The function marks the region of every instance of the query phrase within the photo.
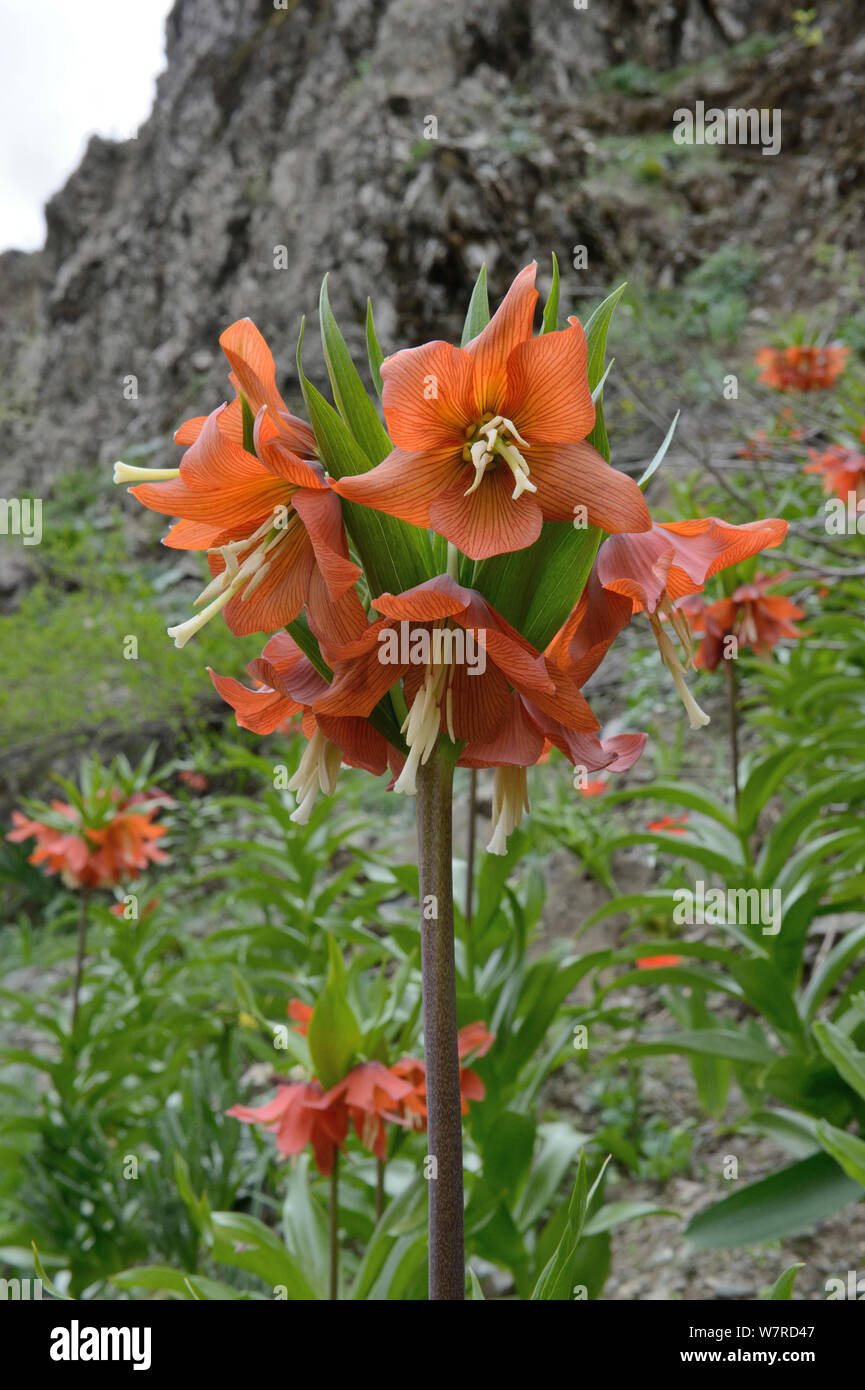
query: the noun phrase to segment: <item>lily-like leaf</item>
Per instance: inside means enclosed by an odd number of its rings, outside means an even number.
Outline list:
[[[374,467],[391,452],[391,441],[379,418],[376,408],[365,389],[331,310],[326,275],[321,286],[319,306],[321,334],[325,360],[336,404],[341,416]]]
[[[462,347],[479,335],[490,321],[490,314],[487,285],[486,266],[482,263],[470,300],[464,324],[461,340]]]
[[[370,372],[377,394],[381,397],[383,389],[383,382],[380,370],[384,357],[376,332],[371,299],[367,299],[366,338]]]
[[[553,273],[551,286],[544,310],[541,335],[558,330],[558,316],[560,292],[560,278],[557,258],[553,252],[552,257]]]
[[[376,510],[343,500],[342,507],[345,524],[354,543],[373,595],[389,591],[397,594],[434,576],[431,546],[427,533]],[[301,356],[303,333],[302,323],[297,352],[297,369],[307,411],[325,467],[331,476],[336,477],[367,472],[372,465],[369,457],[363,450],[340,415],[305,376]]]
[[[648,482],[659,467],[665,456],[672,441],[681,412],[677,411],[662,444],[639,480],[639,486],[644,489]]]
[[[343,1079],[350,1069],[361,1042],[361,1032],[347,997],[345,983],[345,971],[341,955],[333,938],[328,936],[329,969],[325,986],[318,1000],[308,1025],[307,1038],[316,1075],[325,1089],[329,1089]]]

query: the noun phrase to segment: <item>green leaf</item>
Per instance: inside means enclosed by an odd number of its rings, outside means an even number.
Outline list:
[[[479,1280],[473,1269],[469,1265],[468,1270],[468,1279],[470,1287],[470,1301],[485,1301],[483,1291]]]
[[[793,1288],[796,1276],[800,1269],[804,1268],[804,1262],[799,1262],[788,1267],[777,1280],[768,1296],[770,1301],[783,1301],[792,1300]]]
[[[321,288],[319,306],[321,334],[325,360],[336,404],[343,419],[372,464],[378,464],[390,453],[392,446],[390,439],[380,420],[375,406],[365,389],[331,310],[325,276]]]
[[[464,324],[460,345],[464,347],[481,333],[490,321],[490,311],[488,297],[486,267],[484,262],[480,269],[472,292]]]
[[[828,1021],[816,1021],[813,1026],[813,1033],[823,1054],[836,1068],[846,1083],[865,1100],[865,1054],[856,1048],[847,1035],[834,1024]]]
[[[314,1301],[316,1296],[298,1265],[274,1232],[255,1218],[244,1213],[219,1211],[213,1213],[214,1243],[211,1251],[214,1260],[254,1273],[273,1289],[285,1287],[288,1301]]]
[[[255,455],[254,432],[255,416],[249,403],[242,392],[238,392],[241,404],[242,426],[242,446],[245,451],[251,454]]]
[[[535,1121],[528,1116],[514,1111],[506,1110],[498,1113],[483,1146],[483,1174],[493,1192],[515,1194],[522,1185],[531,1163],[536,1131]]]
[[[822,1146],[844,1171],[848,1178],[865,1188],[865,1141],[849,1132],[837,1128],[825,1120],[819,1120],[816,1127],[817,1136]]]
[[[552,262],[553,270],[551,286],[543,313],[543,319],[541,331],[541,335],[558,330],[558,317],[560,290],[560,278],[557,257],[552,252]]]
[[[570,1300],[572,1293],[571,1269],[575,1260],[585,1221],[589,1198],[585,1150],[581,1150],[576,1181],[568,1206],[565,1229],[553,1255],[542,1272],[531,1295],[531,1300]]]
[[[399,593],[433,577],[432,554],[427,532],[377,511],[342,499],[343,518],[357,550],[373,597],[385,592]],[[325,466],[332,477],[337,478],[369,471],[370,461],[340,416],[303,373],[301,354],[303,331],[302,325],[297,350],[297,370],[307,410]]]
[[[372,303],[371,299],[367,300],[366,333],[367,349],[371,379],[380,398],[383,391],[383,382],[380,369],[384,360],[384,356],[378,340],[374,322]]]
[[[570,1123],[563,1121],[552,1121],[538,1126],[538,1136],[540,1140],[540,1153],[533,1164],[526,1183],[514,1207],[514,1218],[519,1228],[524,1231],[535,1225],[549,1208],[579,1150],[588,1142],[589,1136],[575,1131]]]
[[[684,1055],[707,1055],[755,1065],[767,1065],[773,1062],[775,1055],[768,1046],[742,1033],[719,1029],[703,1029],[694,1031],[660,1035],[650,1041],[633,1044],[617,1049],[609,1055],[609,1060],[622,1058],[672,1053]]]
[[[187,1274],[166,1266],[150,1265],[129,1268],[111,1276],[111,1282],[117,1287],[124,1290],[137,1288],[173,1292],[188,1297]]]
[[[73,1301],[70,1296],[60,1292],[48,1275],[40,1258],[36,1243],[31,1241],[35,1273],[42,1285],[54,1298],[64,1301]]]
[[[654,1203],[634,1200],[609,1203],[603,1206],[585,1222],[583,1234],[589,1236],[612,1230],[625,1223],[642,1219],[647,1216],[658,1215],[676,1217],[678,1213],[670,1209],[661,1207]]]
[[[691,1221],[684,1234],[691,1243],[702,1249],[734,1248],[798,1234],[861,1197],[861,1187],[843,1173],[836,1162],[826,1154],[816,1154],[752,1184],[700,1213]]]
[[[628,285],[624,283],[611,293],[596,309],[585,326],[588,351],[588,378],[590,389],[594,389],[604,374],[607,336],[613,312]],[[587,440],[609,463],[610,457],[609,443],[605,426],[602,404],[600,400],[596,406],[595,425]]]
[[[329,963],[328,978],[308,1023],[307,1038],[315,1072],[325,1090],[329,1090],[346,1076],[351,1067],[361,1042],[361,1031],[347,998],[345,987],[345,970],[339,950],[332,936],[327,937]]]
[[[671,444],[681,412],[677,411],[666,435],[661,445],[650,463],[639,480],[639,486],[643,489],[660,466]]]

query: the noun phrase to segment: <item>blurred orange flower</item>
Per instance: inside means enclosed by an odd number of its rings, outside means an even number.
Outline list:
[[[677,955],[660,955],[656,956],[640,958],[635,962],[639,969],[652,969],[661,968],[669,966],[675,966],[681,963],[682,957]]]
[[[782,349],[769,347],[762,348],[755,354],[755,364],[763,370],[758,379],[760,383],[781,391],[804,392],[832,388],[843,371],[850,349],[844,346],[819,347],[804,345],[793,345]]]
[[[30,864],[44,865],[47,874],[59,874],[68,887],[99,888],[117,886],[137,877],[149,864],[165,862],[169,856],[155,843],[167,833],[166,827],[153,821],[158,805],[171,805],[170,799],[160,794],[135,793],[118,803],[113,815],[99,827],[88,826],[77,808],[58,800],[50,802],[50,809],[60,824],[29,818],[15,810],[12,817],[14,828],[5,837],[13,843],[35,838],[38,846],[29,857]],[[147,809],[136,811],[143,803]]]
[[[857,503],[865,498],[865,454],[855,450],[832,444],[826,451],[808,450],[812,462],[805,466],[803,472],[822,475],[824,493],[833,492],[845,502],[850,493],[855,494]]]

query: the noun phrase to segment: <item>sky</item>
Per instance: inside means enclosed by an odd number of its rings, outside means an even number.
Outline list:
[[[3,55],[0,88],[0,248],[36,249],[43,244],[45,233],[43,205],[78,165],[91,133],[122,140],[134,135],[150,111],[155,91],[155,77],[165,66],[163,28],[172,0],[0,0],[0,49]]]

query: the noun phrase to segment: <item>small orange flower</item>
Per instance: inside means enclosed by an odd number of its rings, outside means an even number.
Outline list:
[[[60,825],[26,817],[17,811],[13,812],[13,830],[6,835],[8,840],[18,843],[35,836],[38,846],[28,859],[35,865],[44,864],[47,873],[60,875],[68,887],[98,888],[115,886],[137,877],[149,864],[165,862],[169,856],[155,843],[167,833],[166,827],[153,821],[158,805],[172,805],[171,800],[158,792],[155,796],[136,793],[119,802],[111,816],[98,826],[88,826],[77,808],[58,800],[51,801],[50,809]],[[136,809],[145,803],[146,810]]]
[[[690,818],[686,812],[678,816],[667,816],[647,824],[648,831],[665,833],[673,835],[687,834],[686,824]]]
[[[299,767],[287,787],[297,794],[297,808],[290,817],[298,824],[307,824],[319,790],[332,795],[343,762],[378,776],[389,768],[395,776],[402,764],[401,756],[365,718],[350,715],[313,713],[312,704],[331,689],[287,633],[277,633],[266,645],[261,656],[246,668],[257,685],[252,690],[232,678],[208,671],[219,695],[234,709],[238,725],[262,735],[283,727],[287,719],[302,712],[302,730],[307,742]]]
[[[178,779],[193,791],[202,792],[206,791],[209,785],[209,781],[206,775],[193,769],[181,769],[178,774]]]
[[[639,969],[654,969],[678,965],[682,962],[682,957],[678,955],[659,955],[655,956],[640,958],[635,962]]]
[[[328,1093],[328,1097],[344,1100],[357,1135],[362,1145],[383,1162],[386,1157],[387,1136],[386,1123],[406,1123],[400,1111],[400,1105],[414,1093],[412,1083],[378,1061],[368,1061],[358,1065]]]
[[[382,364],[384,415],[395,447],[384,461],[367,473],[339,479],[333,486],[343,496],[425,528],[433,528],[474,560],[526,548],[538,538],[543,521],[573,520],[576,509],[584,506],[587,522],[609,531],[636,531],[650,527],[649,513],[637,483],[609,465],[586,440],[596,418],[588,382],[586,338],[578,320],[572,316],[567,329],[532,337],[532,325],[537,296],[534,286],[536,267],[533,262],[516,277],[499,309],[483,332],[461,349],[439,340],[395,353]]]
[[[784,578],[783,574],[770,577],[757,573],[753,582],[739,586],[730,597],[706,606],[702,614],[691,618],[692,629],[706,633],[695,656],[695,667],[714,671],[724,656],[724,640],[730,635],[735,636],[738,648],[747,647],[759,654],[770,650],[782,637],[799,638],[804,634],[793,625],[795,621],[804,617],[803,611],[782,595],[772,595],[767,592],[769,586]]]
[[[591,779],[587,779],[585,785],[575,784],[578,791],[583,795],[589,797],[593,797],[604,794],[608,785],[604,778],[598,777]]]
[[[833,346],[822,348],[810,345],[794,345],[782,349],[765,347],[756,352],[755,362],[763,371],[758,379],[760,383],[781,391],[804,392],[832,388],[842,373],[850,350],[844,346]]]
[[[617,613],[612,623],[608,597],[602,601],[598,586],[608,595],[617,594],[631,600],[633,612],[646,611],[663,661],[671,673],[693,729],[709,723],[684,681],[684,673],[692,658],[690,629],[684,613],[673,605],[686,596],[701,593],[709,577],[766,549],[779,546],[787,533],[788,523],[775,517],[734,526],[714,517],[655,524],[650,532],[629,536],[610,536],[601,546],[585,593],[616,631],[622,624]],[[667,617],[682,645],[686,657],[683,665],[660,619]]]
[[[290,1001],[287,1007],[287,1014],[295,1023],[295,1031],[305,1036],[308,1029],[308,1025],[314,1011],[313,1007],[297,999]]]
[[[826,451],[808,450],[812,462],[804,467],[803,472],[822,475],[824,493],[833,492],[845,502],[851,492],[855,495],[857,503],[865,499],[865,454],[855,450],[832,444]]]
[[[427,1118],[426,1087],[426,1074],[424,1061],[406,1056],[393,1065],[391,1071],[411,1084],[411,1092],[401,1102],[401,1112],[412,1128],[420,1130],[425,1129]],[[472,1054],[479,1058],[485,1056],[495,1040],[495,1035],[489,1033],[481,1020],[462,1028],[458,1035],[458,1053],[461,1062]],[[480,1077],[471,1067],[460,1067],[461,1110],[463,1115],[468,1114],[469,1100],[484,1100],[485,1088]]]
[[[324,1176],[332,1172],[338,1149],[343,1147],[347,1136],[349,1117],[343,1098],[326,1095],[318,1081],[281,1084],[273,1100],[259,1107],[236,1105],[225,1113],[245,1123],[261,1123],[269,1130],[276,1132],[277,1149],[285,1155],[299,1154],[308,1144],[312,1144],[316,1165]]]

